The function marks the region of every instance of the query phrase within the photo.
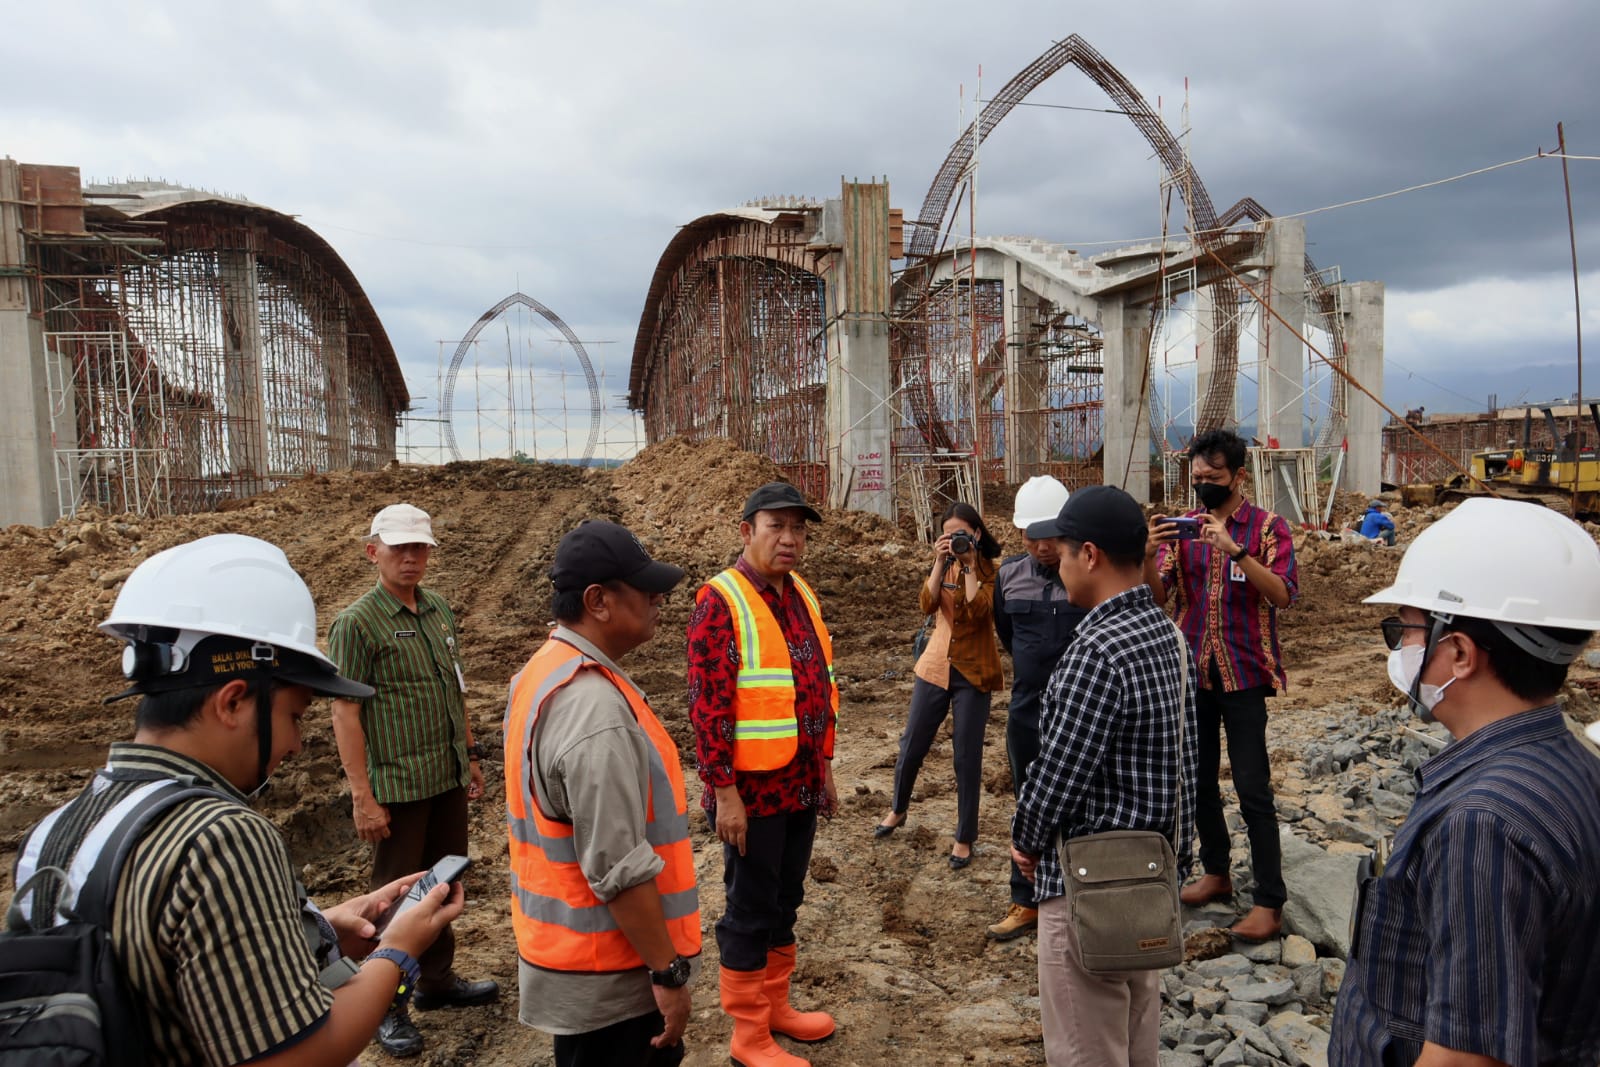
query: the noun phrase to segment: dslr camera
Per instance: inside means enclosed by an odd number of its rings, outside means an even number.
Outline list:
[[[974,546],[974,540],[969,532],[962,530],[958,530],[951,536],[950,543],[951,552],[957,555],[963,555],[971,551]]]

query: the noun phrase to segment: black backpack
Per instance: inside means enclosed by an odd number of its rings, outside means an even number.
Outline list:
[[[0,1067],[81,1067],[147,1063],[151,1059],[148,1015],[128,986],[111,944],[111,913],[119,873],[135,842],[158,816],[191,797],[223,795],[190,780],[152,779],[158,783],[135,802],[111,809],[94,827],[109,834],[72,907],[58,909],[65,922],[53,925],[54,914],[25,917],[20,904],[30,892],[42,892],[48,879],[56,878],[64,891],[68,875],[58,867],[41,867],[15,889],[0,937]],[[67,806],[88,798],[88,792]]]

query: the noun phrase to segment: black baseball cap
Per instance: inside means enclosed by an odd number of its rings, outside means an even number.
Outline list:
[[[742,515],[743,521],[749,521],[757,511],[796,508],[801,510],[809,521],[821,523],[822,515],[809,505],[798,488],[788,482],[772,482],[759,487],[747,498]]]
[[[1029,539],[1061,538],[1081,543],[1089,542],[1106,551],[1119,555],[1129,555],[1145,552],[1148,530],[1142,507],[1127,493],[1117,487],[1098,485],[1074,490],[1055,518],[1030,524],[1025,532]]]
[[[685,577],[685,570],[674,565],[653,560],[633,533],[623,526],[605,520],[586,520],[563,536],[548,574],[557,591],[581,590],[595,584],[618,579],[641,591],[652,594],[669,592]]]

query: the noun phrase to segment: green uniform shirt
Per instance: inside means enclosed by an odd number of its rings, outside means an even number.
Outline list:
[[[469,783],[465,707],[454,617],[445,599],[418,586],[416,593],[418,611],[414,613],[380,584],[339,614],[328,631],[329,653],[343,675],[375,687],[376,694],[362,703],[360,721],[365,735],[367,766],[374,797],[381,804],[425,799]]]

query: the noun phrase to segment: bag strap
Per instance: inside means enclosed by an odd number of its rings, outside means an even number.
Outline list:
[[[1189,672],[1190,656],[1186,636],[1174,622],[1173,629],[1178,638],[1179,653],[1180,697],[1178,704],[1178,739],[1177,754],[1178,788],[1175,809],[1173,848],[1176,853],[1181,836],[1184,775],[1184,745],[1187,705],[1189,694]]]
[[[195,783],[195,779],[173,779],[168,785],[153,791],[123,815],[111,829],[104,845],[77,896],[69,915],[110,930],[114,893],[123,866],[137,841],[156,819],[179,804],[193,798],[206,797],[233,800],[219,790]]]

